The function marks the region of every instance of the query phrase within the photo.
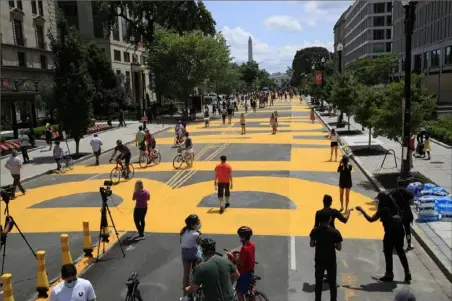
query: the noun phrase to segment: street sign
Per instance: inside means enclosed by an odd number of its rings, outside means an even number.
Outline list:
[[[323,79],[322,72],[318,71],[316,71],[315,74],[315,81],[317,85],[321,85],[323,81]]]
[[[148,120],[147,116],[142,116],[141,119],[141,121],[148,121]]]

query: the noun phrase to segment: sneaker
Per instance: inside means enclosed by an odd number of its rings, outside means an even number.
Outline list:
[[[224,207],[220,207],[220,213],[221,215],[224,211]]]
[[[228,202],[226,202],[225,207],[225,208],[229,208],[230,207],[230,203]]]
[[[412,279],[411,273],[407,273],[406,272],[404,281],[406,284],[410,284]]]
[[[389,276],[385,276],[387,275],[384,276],[378,279],[381,281],[384,282],[391,282],[393,281],[393,277]]]

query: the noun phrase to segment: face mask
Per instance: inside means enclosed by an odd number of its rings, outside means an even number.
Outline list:
[[[201,224],[197,224],[195,227],[196,230],[200,230],[201,228]]]
[[[68,288],[74,288],[77,282],[77,279],[75,279],[69,282],[66,282],[65,280],[65,286]]]

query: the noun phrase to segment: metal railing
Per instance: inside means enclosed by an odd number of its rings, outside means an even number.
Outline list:
[[[396,168],[398,167],[397,161],[396,158],[395,151],[392,149],[388,149],[386,152],[381,165],[380,168],[383,168],[383,166],[385,162],[386,158],[389,153],[392,153],[393,155]]]

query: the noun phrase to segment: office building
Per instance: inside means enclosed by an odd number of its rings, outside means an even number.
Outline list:
[[[344,17],[345,21],[344,34],[344,43],[343,60],[345,66],[358,59],[377,56],[383,53],[391,52],[392,30],[392,2],[387,0],[370,0],[364,1],[360,0],[356,0],[346,12]]]
[[[452,5],[452,1],[421,1],[417,4],[416,11],[416,19],[412,39],[412,71],[424,74],[423,84],[431,93],[436,95],[439,106],[438,110],[452,112]],[[400,56],[399,68],[395,71],[395,76],[400,76],[404,69],[403,59],[405,55],[404,9],[400,1],[395,1],[393,13],[394,18],[393,37],[393,52],[401,55]]]
[[[14,129],[17,137],[17,124],[26,121],[36,125],[38,117],[43,117],[45,113],[38,98],[40,81],[52,76],[52,60],[47,33],[50,28],[53,32],[55,24],[55,8],[53,0],[33,0],[29,1],[13,0],[11,1],[0,1],[1,65],[1,119],[2,129],[7,130]]]
[[[145,49],[140,46],[137,50],[129,40],[127,32],[128,24],[123,18],[118,17],[117,21],[109,33],[104,26],[102,19],[94,2],[90,1],[72,1],[62,0],[57,2],[59,10],[62,10],[69,23],[77,28],[80,34],[81,39],[85,41],[90,41],[95,40],[99,46],[106,52],[112,63],[112,67],[116,74],[124,74],[126,85],[130,85],[132,93],[133,105],[142,110],[146,109],[155,98],[149,87],[150,83],[150,75],[145,66]]]
[[[291,78],[290,77],[287,73],[283,73],[279,72],[278,73],[274,73],[269,76],[270,79],[275,81],[277,87],[279,88],[289,83]]]
[[[345,27],[346,23],[345,21],[345,17],[349,9],[349,7],[340,17],[339,19],[334,26],[333,30],[334,32],[334,50],[337,58],[338,56],[339,58],[337,51],[338,53],[338,45],[345,45]],[[342,50],[340,56],[341,54],[341,62],[342,68],[339,68],[339,65],[336,66],[337,70],[344,70],[344,64],[343,55],[344,51]],[[339,64],[339,60],[337,60],[337,64]]]

